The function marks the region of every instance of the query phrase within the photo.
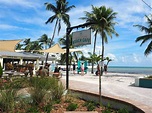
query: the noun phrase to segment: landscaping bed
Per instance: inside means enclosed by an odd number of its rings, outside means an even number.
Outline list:
[[[119,110],[114,110],[110,108],[110,105],[107,107],[102,106],[97,103],[89,101],[86,101],[68,93],[69,94],[64,95],[64,88],[62,84],[59,80],[52,77],[45,77],[41,78],[35,77],[26,78],[28,77],[24,77],[20,78],[15,78],[10,81],[9,79],[6,80],[0,79],[1,84],[0,85],[0,112],[7,113],[64,113],[64,111],[96,111],[99,113],[128,113],[127,110],[123,109]]]

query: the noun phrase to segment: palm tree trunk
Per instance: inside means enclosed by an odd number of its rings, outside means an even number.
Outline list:
[[[101,63],[101,67],[99,79],[99,103],[101,103],[101,77],[103,74],[103,66],[104,52],[104,41],[103,30],[102,33],[102,57],[101,61],[102,59]]]
[[[78,62],[78,58],[76,52],[73,52],[74,57],[76,60],[76,62]]]
[[[52,45],[51,46],[52,43],[54,38],[57,25],[58,21],[58,20],[57,18],[55,26],[52,37],[50,43],[50,48]],[[45,64],[46,63],[47,63],[49,53],[47,53],[46,58]]]
[[[58,22],[59,19],[57,19],[56,22],[53,33],[50,43],[50,47],[52,43],[55,35],[56,29]]]
[[[97,38],[95,33],[94,47],[93,50],[93,56],[95,53],[96,42],[96,38]],[[93,70],[94,66],[94,62],[92,62],[92,68],[91,72],[93,75],[94,68]]]

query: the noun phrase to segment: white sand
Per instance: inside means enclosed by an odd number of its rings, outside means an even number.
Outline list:
[[[105,72],[101,78],[101,85],[102,93],[117,96],[122,98],[126,98],[131,100],[136,101],[149,106],[152,107],[152,88],[147,88],[137,87],[134,85],[136,76],[137,77],[142,77],[147,75],[138,74],[134,74],[116,73],[109,73],[105,74]],[[77,74],[73,75],[70,71],[69,74],[69,80],[80,81],[91,84],[97,85],[98,88],[99,81],[99,77],[91,74],[92,73],[88,73],[83,76],[79,75],[81,74]],[[62,79],[66,79],[65,73],[64,71]]]

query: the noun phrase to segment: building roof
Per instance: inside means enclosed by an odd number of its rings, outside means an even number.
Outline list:
[[[46,59],[46,55],[39,54],[26,52],[14,52],[4,51],[0,51],[0,57],[4,58],[8,58],[21,59],[19,58],[28,59],[32,59],[36,60],[37,59],[41,60],[41,61]],[[56,59],[55,55],[53,58],[53,56],[49,56],[48,59],[48,60],[52,61],[50,60],[55,60]]]

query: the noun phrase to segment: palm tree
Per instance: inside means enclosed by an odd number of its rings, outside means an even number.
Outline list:
[[[39,52],[34,50],[42,50],[42,44],[38,44],[40,43],[37,41],[31,41],[29,37],[27,40],[26,38],[23,42],[24,48],[22,49],[28,52],[34,52],[36,53]]]
[[[42,45],[43,44],[39,43],[39,41],[32,41],[31,44],[30,51],[34,53],[41,53],[37,50],[42,50]]]
[[[85,17],[81,18],[87,21],[85,22],[93,23],[95,24],[91,24],[90,27],[93,31],[94,33],[95,31],[95,37],[96,35],[96,34],[100,34],[101,38],[102,50],[101,65],[101,69],[99,79],[99,104],[101,101],[101,77],[103,75],[103,67],[104,51],[104,43],[108,43],[108,37],[106,36],[110,36],[111,39],[113,34],[117,36],[119,35],[115,32],[114,25],[117,23],[115,22],[114,21],[115,17],[116,19],[116,14],[118,13],[114,12],[113,11],[111,8],[106,8],[105,6],[97,7],[92,6],[92,11],[91,13],[87,12],[85,12]]]
[[[52,39],[48,38],[49,37],[45,34],[44,34],[41,36],[42,37],[37,40],[44,45],[45,49],[47,49],[47,47],[50,47],[50,40]]]
[[[98,64],[97,65],[100,63],[98,62],[102,60],[101,57],[102,55],[97,56],[99,55],[95,54],[90,53],[92,52],[88,52],[89,56],[89,58],[87,58],[88,61],[94,64]]]
[[[106,64],[108,67],[109,62],[114,61],[108,57],[106,57],[105,60],[107,60],[107,64]]]
[[[30,50],[32,43],[29,37],[27,40],[26,38],[23,42],[24,48],[25,51],[30,52]]]
[[[149,43],[145,51],[144,52],[144,53],[146,56],[150,54],[152,50],[152,14],[148,17],[146,14],[145,16],[147,20],[147,25],[149,26],[145,27],[147,26],[138,25],[134,25],[134,26],[139,28],[141,32],[142,31],[143,32],[144,30],[145,34],[145,35],[137,37],[135,41],[136,42],[142,41],[140,45],[141,46],[145,43],[149,41]]]
[[[59,34],[61,27],[61,20],[63,20],[63,22],[67,25],[65,26],[70,27],[70,23],[69,18],[70,18],[68,14],[67,14],[71,9],[75,7],[74,5],[70,6],[67,5],[70,3],[65,0],[56,0],[56,6],[50,3],[45,3],[46,9],[47,10],[49,10],[53,12],[55,14],[50,17],[49,18],[46,22],[47,25],[49,22],[51,23],[56,20],[56,21],[52,37],[50,43],[53,41],[55,34],[56,29],[58,26],[58,34]]]
[[[18,43],[16,47],[16,50],[22,50],[22,46],[24,46],[22,44]]]
[[[90,25],[90,30],[91,28],[94,33],[95,31],[95,36],[94,45],[93,54],[95,54],[96,42],[97,34],[100,34],[102,39],[102,60],[104,57],[104,43],[108,43],[108,40],[107,35],[111,37],[112,39],[112,34],[115,34],[117,36],[119,35],[115,32],[114,25],[117,23],[115,22],[114,21],[115,17],[116,19],[116,14],[118,13],[114,12],[113,11],[111,8],[106,8],[105,6],[97,7],[92,6],[92,10],[91,12],[87,12],[86,10],[85,15],[85,17],[80,18],[87,21],[85,22],[91,23],[95,23]],[[93,64],[92,66],[92,73],[93,71]]]

